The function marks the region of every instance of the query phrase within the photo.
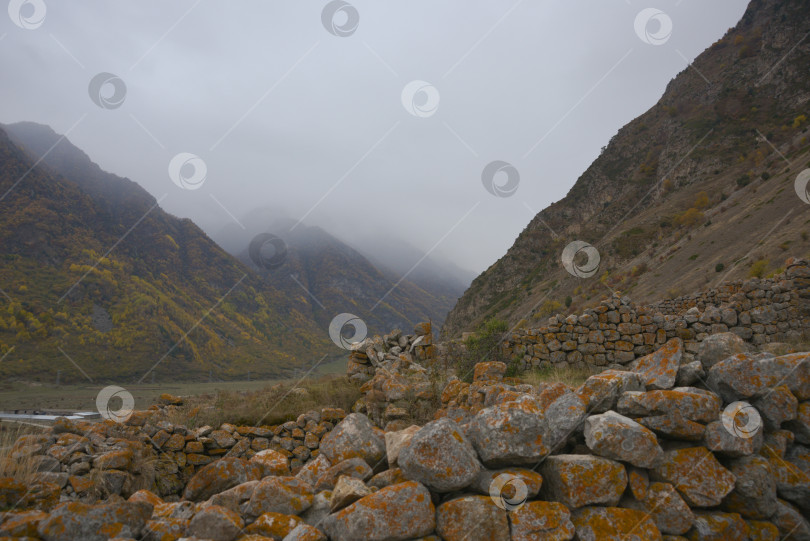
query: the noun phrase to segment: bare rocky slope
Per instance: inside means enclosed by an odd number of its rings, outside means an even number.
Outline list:
[[[448,316],[442,334],[453,338],[495,316],[517,323],[547,316],[565,306],[573,314],[618,291],[640,304],[685,294],[729,280],[775,272],[787,255],[806,256],[810,248],[806,206],[793,189],[797,174],[809,166],[807,127],[810,74],[805,67],[810,64],[810,3],[798,0],[752,0],[741,21],[672,80],[657,105],[619,130],[592,165],[582,174],[565,198],[540,212],[525,228],[507,253],[476,279]],[[597,248],[601,261],[598,272],[589,278],[576,278],[564,270],[561,260],[564,247],[578,239]]]

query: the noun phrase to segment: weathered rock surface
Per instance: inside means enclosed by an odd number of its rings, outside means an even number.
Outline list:
[[[624,467],[621,463],[604,458],[585,455],[557,455],[546,458],[541,467],[541,473],[544,480],[541,495],[547,500],[561,502],[571,509],[589,505],[605,504],[612,507],[618,503],[627,485],[627,475]]]
[[[395,541],[411,539],[429,535],[436,527],[435,509],[429,492],[422,484],[411,481],[384,488],[356,502],[335,514],[329,515],[323,522],[324,531],[333,541],[354,541],[362,539],[370,541]]]
[[[633,420],[611,411],[602,414],[590,416],[585,422],[584,431],[586,444],[596,455],[629,463],[635,466],[643,468],[649,468],[654,466],[662,456],[663,452],[654,433]]]
[[[406,447],[399,453],[398,462],[405,477],[421,483],[431,490],[439,493],[458,491],[470,485],[482,469],[476,453],[471,444],[463,434],[462,430],[454,421],[444,418],[427,424],[414,434]]]

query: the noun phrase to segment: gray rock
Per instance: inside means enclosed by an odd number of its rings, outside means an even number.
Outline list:
[[[697,358],[707,371],[719,362],[733,355],[747,352],[749,349],[746,343],[738,336],[735,333],[729,332],[710,335],[701,342],[698,352]]]
[[[361,499],[337,513],[328,516],[323,523],[323,529],[332,541],[356,541],[360,539],[370,541],[389,541],[406,540],[426,536],[434,530],[436,525],[435,511],[429,491],[422,485],[416,482],[411,481],[387,487]]]
[[[434,492],[451,492],[460,490],[470,485],[481,470],[481,465],[471,443],[467,439],[458,425],[450,419],[444,418],[427,424],[414,434],[406,447],[399,452],[398,462],[404,476],[408,479],[420,482]]]
[[[469,436],[480,458],[487,467],[494,468],[512,465],[533,465],[550,452],[545,443],[547,425],[542,410],[536,400],[526,394],[514,401],[490,407],[479,412],[470,423]]]
[[[676,385],[681,386],[690,386],[705,379],[706,373],[702,364],[698,361],[694,361],[680,366],[676,378]]]
[[[626,462],[641,468],[650,468],[655,466],[663,452],[653,432],[631,419],[612,411],[592,416],[585,420],[584,431],[586,444],[595,454],[603,457]]]
[[[729,466],[731,473],[736,477],[735,488],[723,501],[723,508],[730,512],[735,512],[748,519],[763,520],[768,518],[776,512],[777,498],[777,491],[773,473],[767,460],[759,456],[749,456],[730,461]]]
[[[436,511],[436,531],[444,541],[510,541],[509,523],[506,511],[497,506],[489,496],[468,495],[446,501],[439,506]]]
[[[186,534],[191,537],[197,537],[211,540],[212,541],[233,541],[244,527],[244,522],[238,514],[226,508],[214,505],[210,505],[196,513],[187,527]]]
[[[385,457],[385,442],[383,437],[375,431],[374,427],[368,418],[364,414],[351,413],[331,431],[322,438],[320,445],[321,452],[334,464],[353,457],[359,457],[364,460],[374,469]]]

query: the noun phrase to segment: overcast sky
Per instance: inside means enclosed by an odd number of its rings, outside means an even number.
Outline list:
[[[331,4],[325,0],[256,1],[136,1],[28,2],[11,0],[8,17],[0,16],[0,123],[28,120],[48,124],[68,137],[105,169],[136,181],[161,201],[162,208],[214,231],[256,207],[273,206],[350,241],[372,233],[405,241],[479,273],[503,255],[536,212],[562,197],[620,127],[655,103],[671,78],[740,19],[746,0],[676,0],[651,3],[639,0],[540,1],[490,0],[352,0],[350,5]],[[520,180],[514,192],[505,172],[497,176],[493,195],[482,184],[482,170],[496,159],[512,165]],[[99,73],[113,73],[127,86],[125,92],[108,83],[91,100],[89,82]],[[170,179],[169,163],[181,152],[200,156],[179,170],[189,191]],[[206,164],[205,180],[194,177],[194,164]],[[409,88],[422,89],[409,100]]]

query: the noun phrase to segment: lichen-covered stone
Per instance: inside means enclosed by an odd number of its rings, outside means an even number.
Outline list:
[[[508,514],[512,541],[567,541],[573,539],[575,533],[575,529],[571,519],[569,510],[563,504],[555,502],[531,501]]]
[[[431,490],[437,492],[451,492],[460,490],[470,485],[482,468],[475,451],[459,426],[451,420],[444,418],[427,424],[414,434],[407,446],[399,453],[398,462],[404,476],[408,479],[420,482]]]
[[[39,522],[37,529],[38,537],[45,541],[102,541],[115,537],[126,537],[139,538],[153,510],[152,505],[144,502],[125,502],[95,505],[90,505],[78,502],[60,504],[44,519]]]
[[[276,450],[272,449],[266,449],[258,452],[248,460],[250,463],[258,465],[261,469],[261,476],[264,477],[273,475],[278,476],[286,476],[290,475],[290,469],[289,460],[287,456]]]
[[[628,391],[644,391],[645,387],[641,377],[634,372],[627,372],[615,370],[606,370],[600,373],[590,377],[576,391],[586,406],[586,410],[592,413],[599,413],[614,409],[617,401],[622,394]]]
[[[497,478],[504,475],[509,476],[505,479],[514,479],[510,484],[521,483],[526,489],[526,499],[534,499],[538,494],[542,486],[543,479],[541,474],[533,470],[518,467],[493,470],[482,469],[469,488],[485,495],[489,495],[493,481]]]
[[[434,530],[436,525],[435,510],[429,491],[422,485],[416,482],[410,481],[405,483],[389,486],[361,499],[337,513],[328,516],[323,522],[323,529],[332,541],[401,541],[428,535]]]
[[[725,496],[733,490],[735,485],[735,478],[733,474],[721,465],[710,451],[704,447],[693,447],[668,451],[664,453],[661,463],[650,473],[655,480],[665,481],[673,485],[689,505],[693,507],[711,507],[719,505]]]
[[[256,486],[247,506],[247,514],[256,517],[267,512],[272,512],[290,515],[297,515],[309,508],[313,499],[313,494],[311,485],[295,477],[266,477]]]
[[[261,478],[261,468],[256,464],[251,464],[242,458],[225,457],[205,466],[196,473],[187,484],[183,493],[183,498],[192,501],[203,501],[218,493],[245,482]]]
[[[748,351],[748,346],[738,335],[730,332],[709,335],[701,343],[696,357],[707,370],[723,360],[736,354],[744,353]]]
[[[660,531],[664,534],[681,535],[686,533],[692,526],[694,519],[694,515],[689,507],[671,484],[667,483],[654,482],[649,485],[642,498],[636,499],[622,500],[623,506],[639,510],[649,514]]]
[[[641,468],[649,468],[654,466],[660,458],[663,452],[654,433],[633,420],[612,411],[587,418],[584,425],[584,432],[586,444],[596,455],[616,460],[624,461]]]
[[[711,389],[717,389],[725,401],[730,403],[739,400],[747,399],[763,393],[773,387],[785,385],[799,401],[810,400],[810,352],[777,357],[763,356],[754,356],[743,354],[733,356],[718,363],[710,369],[707,383]]]
[[[211,540],[212,541],[233,541],[244,526],[244,522],[240,516],[236,513],[223,507],[212,505],[201,510],[191,519],[186,532],[189,537],[197,537]]]
[[[748,434],[744,435],[739,435],[733,432],[734,428],[730,431],[722,421],[715,421],[707,424],[704,436],[704,440],[706,447],[717,454],[729,457],[738,457],[750,455],[756,452],[762,444],[762,427],[753,428],[754,432],[748,438]]]
[[[624,466],[620,463],[609,459],[587,455],[555,455],[547,458],[541,466],[541,473],[544,480],[541,494],[545,500],[561,502],[571,509],[584,506],[603,504],[614,507],[619,501],[627,485],[627,476]]]
[[[296,516],[270,512],[261,515],[251,524],[245,528],[245,532],[252,535],[260,535],[277,541],[281,541],[299,525],[303,523],[301,519]]]
[[[658,435],[665,438],[688,441],[701,441],[705,433],[705,425],[697,422],[686,419],[677,410],[665,415],[659,415],[648,417],[640,417],[635,420]]]
[[[572,521],[575,527],[578,541],[625,541],[629,539],[638,539],[646,541],[661,541],[661,534],[648,514],[637,510],[613,507],[586,507],[572,512]]]
[[[339,478],[331,495],[330,502],[330,511],[335,512],[368,495],[373,492],[359,479],[343,475]]]
[[[766,428],[771,431],[780,429],[782,423],[795,419],[797,415],[798,405],[798,401],[786,385],[780,385],[769,390],[761,397],[751,403],[759,413]]]
[[[788,541],[810,541],[810,521],[802,515],[798,509],[786,501],[779,499],[777,502],[776,511],[769,520],[778,528],[783,540]]]
[[[639,374],[647,389],[669,389],[675,384],[683,352],[683,341],[679,338],[673,338],[653,353],[636,360],[630,369]]]
[[[355,457],[361,458],[374,469],[385,456],[385,444],[384,439],[375,429],[369,419],[365,415],[357,413],[351,413],[330,432],[321,439],[320,451],[334,464]]]
[[[362,459],[355,457],[340,462],[328,468],[318,479],[314,486],[315,491],[319,492],[323,490],[332,490],[337,482],[340,476],[347,476],[359,479],[363,481],[370,479],[373,474],[371,467]]]
[[[498,508],[489,496],[469,495],[450,500],[443,503],[436,509],[436,532],[446,541],[510,541],[509,524],[506,511]]]
[[[481,410],[471,421],[468,435],[484,465],[491,468],[520,465],[533,465],[550,452],[545,444],[546,424],[541,410],[535,399],[526,394],[517,400],[506,404],[501,404]]]
[[[772,515],[776,509],[777,494],[776,483],[769,462],[761,456],[749,456],[730,461],[729,466],[731,473],[736,477],[735,488],[723,501],[723,508],[729,512],[738,513],[744,518],[765,520]]]
[[[326,535],[322,531],[315,527],[307,524],[300,524],[285,537],[283,541],[327,541]]]
[[[645,392],[625,392],[618,401],[616,410],[621,414],[632,417],[638,416],[642,417],[671,414],[677,411],[683,418],[693,421],[707,423],[719,418],[722,402],[720,398],[712,393],[695,388],[688,387],[669,390],[660,390]]]
[[[749,529],[747,524],[737,513],[730,513],[698,511],[695,516],[694,525],[693,529],[687,537],[691,541],[749,541]]]

